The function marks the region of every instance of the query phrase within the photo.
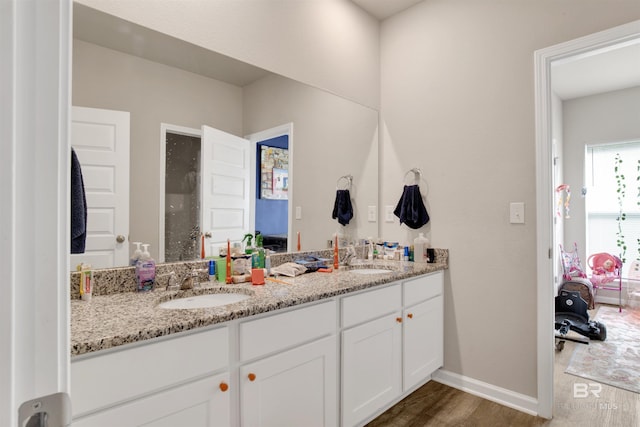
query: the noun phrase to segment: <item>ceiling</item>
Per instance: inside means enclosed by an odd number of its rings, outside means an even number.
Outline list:
[[[381,21],[422,1],[424,0],[350,0],[375,17]]]
[[[555,61],[552,66],[552,89],[561,99],[565,100],[634,87],[640,85],[640,38],[627,42],[572,57],[565,60]]]
[[[266,72],[260,69],[202,48],[97,11],[74,2],[74,37],[99,45],[169,65],[237,85],[241,87],[263,76]],[[633,87],[640,86],[640,38],[628,42],[554,62],[552,68],[552,89],[561,99],[565,100]],[[381,21],[385,19],[424,0],[351,0]]]

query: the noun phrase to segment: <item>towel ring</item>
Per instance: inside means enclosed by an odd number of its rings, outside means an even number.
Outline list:
[[[336,187],[337,189],[350,190],[352,185],[353,177],[352,175],[345,175],[340,177],[337,181]],[[344,188],[340,188],[341,183],[346,186]],[[343,184],[343,181],[347,181],[345,182]]]
[[[403,180],[404,181],[406,181],[407,177],[410,173],[413,173],[414,175],[414,182],[419,182],[421,179],[422,172],[420,168],[413,168],[411,169],[405,173]]]

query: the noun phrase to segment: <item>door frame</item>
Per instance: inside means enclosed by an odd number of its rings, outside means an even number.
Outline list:
[[[594,55],[603,49],[640,38],[640,20],[633,22],[542,49],[534,52],[535,93],[536,165],[536,208],[537,246],[536,251],[537,267],[537,362],[538,404],[538,415],[549,419],[553,416],[554,332],[551,327],[554,317],[553,261],[557,256],[553,234],[554,205],[553,200],[553,185],[552,112],[551,67],[553,62],[573,59],[587,55]]]
[[[252,166],[250,179],[251,183],[250,190],[251,197],[250,212],[250,228],[255,229],[255,214],[256,176],[256,166],[258,161],[256,152],[258,143],[270,139],[282,136],[288,136],[288,150],[289,154],[288,175],[289,179],[288,184],[287,215],[287,252],[293,252],[295,249],[291,236],[293,236],[293,217],[292,213],[293,209],[294,183],[295,183],[293,171],[294,150],[293,137],[293,123],[291,122],[261,131],[246,136],[244,137],[250,141],[251,161]]]
[[[165,262],[165,188],[166,158],[166,139],[167,133],[196,137],[202,139],[202,133],[201,129],[192,128],[165,123],[161,123],[160,157],[159,178],[159,216],[158,262]]]
[[[0,268],[3,284],[3,296],[0,300],[0,394],[0,425],[18,425],[18,409],[22,402],[52,393],[69,391],[70,339],[70,296],[68,267],[70,247],[69,221],[70,157],[71,57],[72,0],[27,1],[7,0],[2,2],[0,17],[0,107],[0,138],[3,154],[0,158],[0,197],[11,202],[0,205]]]

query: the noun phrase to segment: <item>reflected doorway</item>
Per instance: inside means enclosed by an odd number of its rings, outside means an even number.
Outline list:
[[[200,257],[200,230],[199,226],[200,216],[200,174],[201,140],[200,136],[190,135],[166,131],[165,161],[166,169],[164,174],[165,192],[164,215],[164,262],[172,262],[192,260]]]

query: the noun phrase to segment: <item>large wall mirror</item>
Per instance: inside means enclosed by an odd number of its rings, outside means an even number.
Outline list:
[[[178,193],[165,198],[162,181],[167,179],[165,133],[168,128],[173,136],[182,134],[188,138],[178,143],[171,142],[173,149],[192,145],[204,126],[235,136],[245,138],[253,135],[288,134],[288,172],[276,170],[279,179],[286,179],[286,187],[278,183],[278,191],[290,191],[284,202],[288,204],[286,233],[290,250],[295,250],[299,232],[302,250],[324,249],[335,232],[349,240],[378,235],[378,222],[368,220],[367,211],[378,206],[378,111],[319,89],[264,70],[79,4],[74,4],[72,105],[80,107],[129,113],[128,228],[120,231],[108,216],[102,216],[102,222],[88,223],[88,228],[108,239],[127,254],[118,261],[107,256],[93,266],[99,268],[126,265],[135,241],[150,243],[151,254],[156,260],[165,261],[165,254],[160,252],[166,238],[163,223],[169,204],[182,200]],[[251,191],[238,188],[239,193],[251,198],[250,213],[240,226],[253,232],[263,215],[256,210],[255,193],[261,185],[260,153],[256,154],[256,141],[251,141]],[[343,176],[352,176],[350,187],[354,216],[345,227],[331,217],[337,190]],[[193,259],[199,257],[194,245],[187,245],[180,259]],[[179,178],[193,188],[202,178],[190,170],[192,176]],[[93,141],[79,141],[72,136],[72,143],[79,145],[79,150]],[[178,184],[171,178],[170,188],[184,189],[182,183]],[[96,171],[83,165],[83,174],[90,176]],[[190,157],[194,165],[201,160],[197,154]],[[178,156],[176,161],[191,161]]]

